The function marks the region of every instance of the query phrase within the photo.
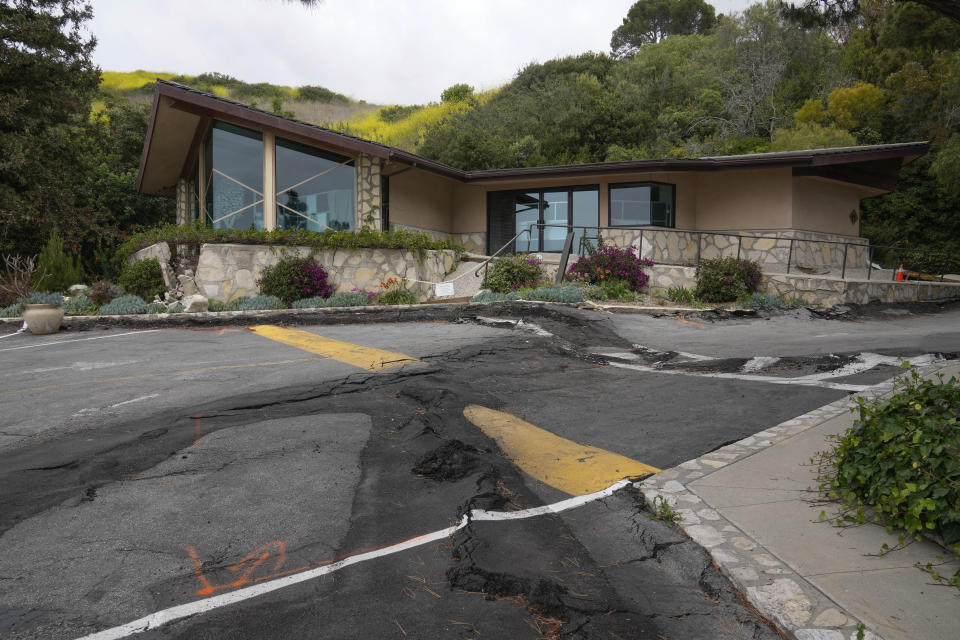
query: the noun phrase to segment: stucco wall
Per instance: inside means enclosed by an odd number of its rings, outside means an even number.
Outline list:
[[[790,168],[704,172],[697,174],[697,186],[696,228],[700,230],[722,230],[768,228],[775,229],[791,227],[792,191],[792,177]]]
[[[793,176],[793,214],[791,227],[795,229],[810,230],[855,236],[859,234],[859,209],[861,193],[857,187],[821,178]],[[856,220],[851,220],[850,212],[856,212]]]
[[[315,258],[330,274],[329,280],[338,292],[359,288],[375,291],[379,290],[379,282],[392,277],[410,279],[409,288],[419,291],[422,300],[434,298],[434,288],[428,284],[419,284],[411,281],[442,282],[445,274],[454,268],[454,251],[430,251],[422,263],[418,262],[416,255],[408,251],[380,249],[363,249],[355,251],[340,249],[315,251]],[[273,247],[261,245],[221,244],[204,244],[201,249],[195,280],[200,291],[205,296],[227,302],[239,297],[256,295],[258,291],[256,282],[265,267],[275,265],[283,255],[308,256],[312,250],[307,247]]]
[[[414,169],[390,177],[389,212],[390,222],[414,227],[447,233],[454,232],[451,215],[453,199],[454,181],[422,170]],[[476,230],[485,230],[485,226]]]

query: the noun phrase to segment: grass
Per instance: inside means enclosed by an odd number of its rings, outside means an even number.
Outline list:
[[[138,70],[130,72],[101,71],[101,88],[109,90],[122,91],[132,91],[154,82],[158,78],[169,80],[177,76],[178,74],[167,72],[157,72],[142,70]]]

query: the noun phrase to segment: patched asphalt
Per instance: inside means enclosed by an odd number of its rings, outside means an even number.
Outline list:
[[[511,511],[570,497],[522,473],[462,412],[470,403],[509,412],[566,438],[666,468],[846,395],[831,389],[610,368],[590,347],[631,350],[636,343],[675,350],[656,320],[572,311],[565,318],[530,318],[553,336],[522,327],[490,327],[474,322],[300,328],[323,336],[412,355],[425,363],[373,374],[322,360],[266,367],[238,365],[295,360],[287,348],[244,332],[161,331],[138,339],[77,343],[41,356],[43,349],[0,352],[10,371],[66,367],[52,382],[117,379],[102,385],[64,386],[0,397],[12,410],[0,431],[9,438],[0,455],[0,636],[15,638],[76,638],[176,605],[194,602],[451,526],[471,508]],[[372,560],[252,599],[175,621],[137,637],[221,638],[494,637],[774,638],[778,635],[742,601],[699,546],[655,519],[635,491],[628,489],[575,510],[523,521],[474,522],[448,539]],[[45,386],[34,379],[8,378],[4,391]],[[890,368],[850,376],[859,385],[890,375]],[[957,352],[948,315],[940,351]],[[879,327],[888,350],[898,350],[885,327]],[[821,355],[811,335],[811,349],[791,356]],[[731,357],[746,359],[758,355],[745,348]],[[117,404],[158,392],[162,395],[130,404]],[[236,368],[176,373],[227,364]],[[105,365],[84,371],[84,361]],[[155,377],[132,378],[152,368]]]

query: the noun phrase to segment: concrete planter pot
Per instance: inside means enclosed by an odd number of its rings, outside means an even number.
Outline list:
[[[51,334],[59,331],[64,315],[64,311],[59,305],[51,304],[26,304],[23,314],[23,318],[29,332],[36,335]]]

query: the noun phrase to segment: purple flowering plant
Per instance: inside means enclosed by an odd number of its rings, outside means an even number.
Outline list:
[[[319,297],[328,298],[332,292],[332,288],[328,282],[328,274],[324,268],[312,258],[308,258],[300,263],[299,268],[293,277],[294,285],[296,287],[301,298]]]
[[[621,280],[627,283],[631,291],[638,292],[646,285],[650,277],[644,272],[644,268],[654,266],[653,261],[645,258],[640,258],[636,255],[634,246],[622,248],[611,245],[607,245],[592,255],[583,256],[570,266],[567,275],[599,285],[610,280]]]
[[[265,268],[257,282],[261,294],[275,296],[288,305],[297,300],[316,297],[327,298],[332,294],[333,288],[328,281],[328,272],[312,257],[302,257],[284,256],[275,265]]]

